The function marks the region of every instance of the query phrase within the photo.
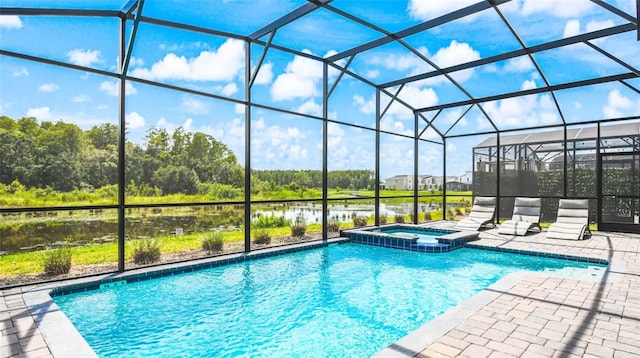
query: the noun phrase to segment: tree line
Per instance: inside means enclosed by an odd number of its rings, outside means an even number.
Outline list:
[[[80,190],[92,192],[98,189],[116,185],[118,181],[118,145],[119,129],[117,125],[105,123],[83,130],[74,123],[39,121],[31,116],[15,120],[6,116],[0,116],[0,184],[7,186],[18,183],[28,188],[46,188],[61,192]],[[210,135],[199,132],[191,133],[180,127],[171,132],[161,128],[149,129],[141,144],[127,141],[125,145],[125,174],[128,195],[155,196],[179,193],[186,194],[210,193],[213,188],[242,188],[244,184],[244,169],[231,149]],[[322,172],[318,170],[252,170],[252,190],[275,190],[284,186],[290,189],[318,188],[322,186]],[[341,170],[328,173],[328,187],[359,190],[374,188],[373,170]]]

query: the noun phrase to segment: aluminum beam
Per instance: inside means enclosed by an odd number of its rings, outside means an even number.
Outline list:
[[[461,70],[473,68],[525,55],[540,52],[565,46],[577,43],[637,30],[635,24],[624,24],[601,30],[591,32],[570,37],[533,46],[524,49],[520,49],[461,64],[443,68],[442,71],[449,73],[456,72]],[[441,75],[440,71],[432,71],[427,73],[408,77],[402,79],[380,84],[379,86],[385,88],[399,85],[405,83],[421,80]]]
[[[333,0],[322,0],[322,1],[313,2],[315,3],[310,2],[289,13],[275,21],[254,32],[247,37],[251,40],[256,40],[275,30],[292,22],[298,19],[319,8],[323,4],[329,2]]]
[[[333,62],[353,55],[362,52],[387,44],[396,40],[439,26],[476,13],[486,10],[492,6],[488,1],[482,1],[475,4],[414,26],[387,36],[369,42],[329,57],[327,59]],[[511,0],[498,0],[494,2],[498,5],[509,1]]]
[[[630,79],[639,77],[633,73],[625,73],[616,75],[602,77],[586,80],[565,83],[557,85],[553,85],[548,87],[538,88],[531,89],[478,98],[474,100],[469,100],[454,102],[417,109],[417,111],[428,111],[440,109],[449,108],[493,101],[510,98],[561,90],[579,87]]]

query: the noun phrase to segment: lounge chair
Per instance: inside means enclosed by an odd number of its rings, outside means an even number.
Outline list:
[[[586,235],[590,237],[591,233],[588,226],[589,222],[589,208],[588,199],[560,199],[557,218],[555,223],[551,224],[547,232],[546,238],[577,240],[583,239]]]
[[[541,198],[519,198],[521,197],[515,199],[514,208],[512,219],[506,221],[501,224],[498,230],[499,234],[517,235],[521,236],[526,235],[528,231],[535,227],[540,230],[539,221],[540,223],[541,207]]]
[[[469,216],[459,221],[454,228],[461,230],[471,230],[478,231],[480,228],[489,224],[493,227],[493,223],[496,205],[496,197],[476,197],[470,214]]]

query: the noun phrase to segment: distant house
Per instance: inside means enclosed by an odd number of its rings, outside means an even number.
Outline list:
[[[448,181],[445,186],[447,191],[471,191],[472,183],[466,183],[455,180],[453,181]]]
[[[385,179],[385,189],[390,190],[413,190],[413,175],[397,175],[392,177]]]
[[[414,188],[413,182],[414,176],[412,175],[396,175],[385,180],[379,187],[390,190],[413,190]],[[468,171],[461,176],[446,176],[446,186],[447,190],[456,191],[469,191],[472,184],[472,172]],[[418,175],[417,190],[436,191],[441,190],[443,186],[443,177],[430,175]]]
[[[437,176],[427,175],[421,175],[423,176],[419,176],[419,179],[418,190],[427,190],[431,191],[431,190],[435,191],[439,190],[441,185],[442,185],[442,178]]]

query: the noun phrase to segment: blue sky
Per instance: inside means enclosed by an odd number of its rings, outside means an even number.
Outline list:
[[[101,123],[118,123],[117,79],[0,55],[0,114],[16,118],[31,116],[44,120],[73,122],[86,129]],[[132,54],[129,75],[240,100],[244,99],[244,42],[142,23]],[[0,16],[0,49],[112,72],[117,70],[119,20],[108,18],[87,18]],[[140,141],[150,127],[208,132],[232,148],[243,164],[244,156],[244,107],[236,103],[178,92],[133,82],[127,82],[126,110],[129,140]],[[260,169],[321,169],[321,121],[259,108],[252,108],[252,167]],[[521,48],[494,10],[490,10],[405,38],[407,43],[442,68]],[[498,7],[527,46],[623,24],[627,21],[587,0],[515,0]],[[232,0],[183,2],[148,0],[143,15],[247,35],[307,2],[300,0]],[[256,103],[315,116],[322,116],[322,64],[270,48],[252,89],[252,98]],[[378,31],[361,26],[324,8],[277,31],[272,43],[326,57],[382,36]],[[618,82],[556,92],[557,101],[567,122],[640,115],[640,96]],[[330,3],[392,33],[474,3],[476,1],[381,1],[336,0]],[[452,74],[454,80],[475,98],[544,86],[544,80],[529,58],[525,56]],[[551,85],[629,71],[582,43],[533,55]],[[348,69],[375,83],[383,83],[434,70],[425,61],[399,44],[392,43],[358,54]],[[481,106],[501,129],[562,123],[556,106],[549,93],[486,103]],[[370,131],[334,123],[329,126],[329,169],[375,168],[375,134]],[[329,99],[329,117],[335,121],[375,128],[375,90],[349,75],[344,76]],[[419,108],[470,98],[443,75],[405,85],[398,97]],[[381,136],[381,177],[412,173],[414,151],[412,139],[386,134]],[[433,121],[438,130],[452,134],[486,132],[492,127],[476,106],[449,130],[468,107],[446,109]],[[488,136],[484,135],[446,141],[448,175],[460,174],[472,168],[471,148]],[[593,42],[636,68],[640,68],[640,46],[633,31]],[[31,1],[3,0],[2,6],[80,8],[119,9],[125,1]],[[412,135],[415,131],[412,111],[394,102],[381,121],[381,128],[394,133]],[[442,174],[442,146],[422,142],[418,149],[420,174]],[[635,17],[635,0],[615,0],[607,2]],[[252,45],[252,67],[258,62],[263,47]],[[424,139],[442,141],[432,129],[424,132]],[[337,71],[330,70],[330,86],[337,77]],[[640,89],[639,78],[628,82]],[[424,113],[430,120],[436,112]],[[390,98],[384,95],[383,109]]]

